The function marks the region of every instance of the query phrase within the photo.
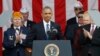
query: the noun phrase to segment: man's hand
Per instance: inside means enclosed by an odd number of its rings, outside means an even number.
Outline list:
[[[32,48],[26,48],[26,49],[28,52],[32,52]]]
[[[20,42],[21,38],[20,40],[20,35],[18,34],[16,34],[16,43]]]
[[[22,39],[26,39],[26,35],[22,33],[20,35],[21,40]]]
[[[87,38],[92,39],[92,34],[91,36],[90,32],[83,28],[84,34],[86,38],[89,37]]]

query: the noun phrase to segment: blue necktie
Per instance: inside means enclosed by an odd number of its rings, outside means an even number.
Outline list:
[[[47,41],[49,38],[49,36],[47,32],[49,31],[49,24],[46,24],[46,31]]]

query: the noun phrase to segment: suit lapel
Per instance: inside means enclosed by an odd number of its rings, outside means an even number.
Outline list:
[[[27,27],[30,27],[30,23],[27,19]]]
[[[55,26],[53,22],[50,22],[50,29],[55,28]]]
[[[16,29],[15,31],[13,24],[11,24],[11,28],[9,29],[11,29],[11,33],[14,34],[16,33]]]
[[[83,28],[90,32],[91,24],[86,25],[82,26]]]
[[[40,27],[40,29],[42,33],[44,38],[47,39],[44,26],[43,22],[41,22]]]

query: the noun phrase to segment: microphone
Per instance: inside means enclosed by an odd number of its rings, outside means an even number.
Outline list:
[[[54,35],[55,34],[59,31],[54,27],[51,27],[51,31]]]
[[[54,39],[54,38],[56,35],[58,31],[56,28],[52,27],[50,28],[52,29],[47,30],[47,34],[50,40]]]
[[[58,31],[55,27],[51,27],[51,36],[54,37],[55,37]]]
[[[47,34],[50,35],[51,34],[51,30],[49,30],[51,29],[47,30]]]
[[[52,32],[56,34],[58,32],[57,29],[53,28],[55,29],[52,29]]]

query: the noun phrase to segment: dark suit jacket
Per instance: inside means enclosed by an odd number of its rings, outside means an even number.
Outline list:
[[[67,22],[64,35],[66,38],[67,28],[69,29],[69,26],[71,29],[71,26],[69,25],[73,25],[73,24],[78,26],[78,23],[76,21],[76,17],[72,17],[74,18],[69,18],[71,19],[67,20]],[[73,27],[74,26],[72,26],[72,27]]]
[[[80,33],[80,42],[79,42],[82,46],[82,54],[83,56],[87,56],[88,54],[89,49],[91,49],[91,52],[92,56],[100,56],[100,38],[99,40],[100,34],[100,28],[96,27],[96,28],[92,36],[92,40],[88,38],[85,37],[83,33],[84,32]],[[82,28],[84,28],[88,31],[90,31],[90,24],[88,25],[82,26]]]
[[[41,23],[37,24],[34,26],[33,26],[32,30],[29,35],[28,34],[27,41],[28,47],[31,47],[32,49],[32,44],[34,40],[47,40],[47,37],[45,31],[44,26],[42,21]],[[53,22],[51,22],[51,27],[49,28],[53,27],[58,30],[57,31],[57,32],[55,36],[51,38],[51,36],[48,40],[59,40],[63,39],[60,28],[58,25]]]
[[[73,46],[75,35],[75,33],[78,27],[79,27],[77,23],[72,25],[67,26],[67,27],[64,34],[66,35],[63,35],[67,38],[66,39],[71,41],[72,51],[73,56],[76,56],[76,52],[75,54],[76,51],[74,47]]]
[[[67,21],[67,26],[78,23],[76,21],[76,17],[74,17],[68,20]]]
[[[29,20],[27,20],[27,26],[30,30],[31,31],[33,26],[37,23],[34,22]]]
[[[21,40],[23,41],[22,44],[16,44],[15,46],[15,39],[16,41],[15,32],[16,32],[14,28],[12,27],[10,28],[8,28],[7,31],[4,32],[4,38],[3,45],[6,51],[6,55],[9,56],[17,56],[18,55],[17,52],[19,49],[19,55],[24,56],[25,56],[24,52],[25,40],[26,39]],[[24,27],[19,28],[21,29],[21,32],[27,36],[29,33],[28,28]]]
[[[90,43],[90,41],[89,38],[86,39],[83,33],[83,28],[87,30],[90,31],[90,27],[91,25],[90,24],[83,26],[77,28],[75,32],[74,32],[74,36],[75,36],[73,45],[76,51],[76,54],[77,56],[88,56],[84,54],[88,54],[88,52],[87,51],[89,50],[89,43]],[[84,44],[84,47],[81,44]],[[86,43],[88,43],[87,45]],[[87,40],[87,41],[84,41]],[[83,38],[82,37],[83,37]],[[86,44],[86,45],[85,44]],[[83,53],[83,54],[82,54]]]
[[[78,24],[72,24],[74,25],[67,26],[67,27],[64,34],[65,34],[66,39],[71,41],[71,44],[73,44],[74,38],[75,37],[74,34],[78,27],[79,27]]]
[[[37,40],[47,40],[47,37],[45,31],[44,27],[43,22],[40,23],[35,26],[35,35],[34,39]],[[57,30],[57,31],[54,36],[50,37],[49,38],[48,40],[59,40],[63,39],[61,32],[60,26],[54,23],[55,22],[50,22],[51,24],[50,28],[53,28]]]
[[[27,21],[27,26],[26,26],[29,30],[29,35],[28,35],[25,43],[26,45],[26,47],[33,47],[29,45],[33,43],[31,39],[31,35],[30,37],[31,34],[33,37],[34,33],[31,31],[34,31],[33,27],[34,27],[36,23],[32,21],[28,20]]]
[[[100,56],[100,26],[99,28],[97,27],[96,26],[95,32],[94,30],[92,41],[91,39],[92,48],[91,46],[92,52],[92,56]]]

